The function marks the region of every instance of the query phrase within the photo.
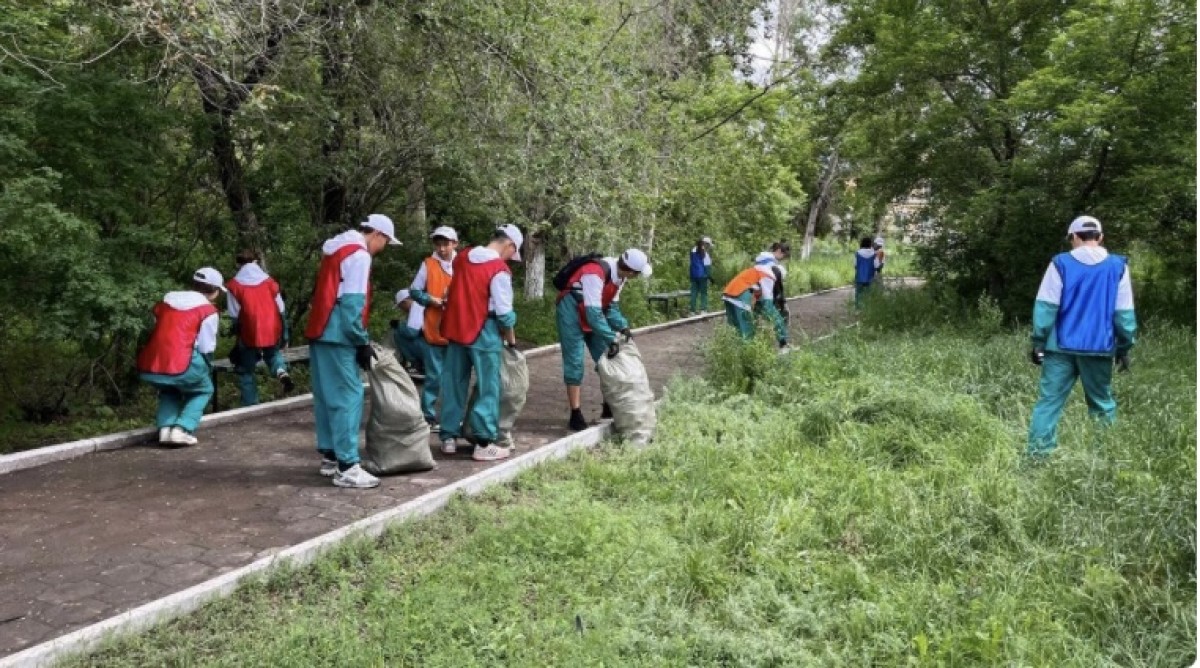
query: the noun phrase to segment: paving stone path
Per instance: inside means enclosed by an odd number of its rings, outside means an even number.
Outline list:
[[[199,431],[200,445],[182,450],[136,447],[91,455],[0,476],[0,657],[32,646],[189,587],[267,555],[401,503],[491,466],[462,455],[447,458],[435,452],[439,467],[428,473],[387,477],[378,490],[339,490],[317,474],[312,409],[303,408]],[[558,352],[530,358],[531,385],[528,403],[515,429],[521,454],[567,435],[565,400]],[[699,374],[702,364],[698,345],[720,318],[644,334],[637,339],[657,393],[672,376]],[[827,333],[850,320],[847,290],[803,298],[791,307],[793,332],[812,337]],[[600,396],[596,375],[589,370],[584,383],[584,412],[591,421],[599,418]]]

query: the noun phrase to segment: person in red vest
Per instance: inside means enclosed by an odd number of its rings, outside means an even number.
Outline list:
[[[369,372],[374,355],[368,331],[370,300],[369,280],[372,258],[387,245],[399,245],[391,219],[381,214],[372,214],[355,230],[349,230],[328,240],[324,244],[305,335],[310,341],[310,359],[318,452],[322,455],[321,475],[331,477],[335,486],[351,488],[369,488],[378,486],[379,480],[359,466],[358,438],[364,395],[359,369]]]
[[[464,249],[454,260],[454,275],[441,324],[441,333],[448,341],[442,373],[440,440],[444,454],[455,454],[464,419],[469,420],[475,442],[472,457],[478,461],[495,461],[511,456],[511,448],[499,446],[500,371],[502,346],[516,346],[514,328],[516,323],[511,276],[508,260],[519,261],[523,235],[515,225],[507,224],[497,228],[487,246]],[[465,414],[472,369],[476,376],[476,398],[470,416]]]
[[[190,290],[169,292],[154,308],[155,324],[148,342],[137,355],[137,367],[141,379],[158,390],[157,426],[159,443],[183,447],[196,444],[195,432],[214,390],[211,375],[211,357],[216,347],[220,316],[214,302],[225,289],[222,275],[214,268],[204,267],[194,273]]]
[[[414,301],[424,307],[424,319],[421,331],[425,341],[424,352],[425,377],[421,398],[422,413],[433,431],[437,429],[436,403],[440,395],[441,377],[448,340],[441,334],[441,322],[443,317],[445,301],[449,293],[458,242],[457,232],[449,226],[440,226],[430,235],[433,245],[433,254],[424,260],[410,288],[410,293]]]
[[[621,289],[628,278],[636,276],[649,276],[652,270],[645,252],[631,247],[618,258],[610,257],[591,259],[585,255],[570,263],[577,266],[557,296],[556,323],[563,361],[563,373],[570,413],[568,425],[571,430],[578,431],[588,427],[581,409],[581,388],[584,372],[584,345],[595,363],[605,354],[615,357],[620,347],[615,340],[618,333],[630,338],[629,324],[620,309],[619,301]],[[606,401],[602,407],[601,419],[613,417]]]
[[[263,360],[271,374],[280,381],[285,392],[290,392],[295,388],[279,349],[287,345],[288,329],[285,317],[285,307],[279,284],[265,272],[259,264],[261,256],[254,250],[243,250],[236,257],[238,272],[227,284],[227,312],[232,320],[232,331],[237,341],[229,357],[236,367],[243,406],[256,405],[259,401],[255,372],[258,361]]]

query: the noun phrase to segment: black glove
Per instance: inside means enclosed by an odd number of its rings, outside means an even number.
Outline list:
[[[1036,348],[1030,351],[1030,360],[1032,364],[1039,366],[1043,365],[1044,357],[1044,351],[1040,348]]]
[[[609,360],[615,357],[619,354],[620,348],[619,344],[615,340],[609,344],[606,356]]]
[[[389,321],[389,327],[392,329],[398,329],[400,325],[400,321],[397,319],[393,319]]]
[[[778,342],[780,348],[783,349],[788,347],[788,341],[785,339],[780,339]]]
[[[626,327],[618,332],[624,337],[624,341],[628,342],[632,340],[633,336],[630,328]]]
[[[1128,353],[1120,353],[1115,357],[1115,362],[1118,372],[1122,373],[1130,371],[1130,361]]]
[[[357,346],[356,353],[356,361],[359,367],[364,371],[371,371],[372,359],[377,359],[377,355],[373,347],[369,344]]]

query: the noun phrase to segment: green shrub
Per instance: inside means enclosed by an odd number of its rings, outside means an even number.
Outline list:
[[[755,337],[744,341],[733,326],[724,324],[718,326],[713,336],[705,345],[705,357],[707,364],[706,378],[715,387],[727,394],[749,393],[779,361],[777,346],[769,327],[762,323],[757,329]]]

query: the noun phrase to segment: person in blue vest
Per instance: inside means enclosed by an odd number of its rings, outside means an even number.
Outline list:
[[[1049,455],[1057,446],[1056,431],[1063,409],[1077,378],[1081,380],[1090,414],[1107,426],[1115,421],[1117,405],[1111,387],[1114,362],[1122,372],[1129,369],[1129,354],[1134,345],[1137,327],[1129,267],[1125,257],[1109,253],[1102,245],[1103,237],[1101,223],[1092,216],[1081,216],[1070,222],[1067,238],[1073,249],[1054,257],[1044,276],[1037,295],[1033,311],[1031,363],[1041,366],[1039,398],[1033,409],[1028,438],[1028,454],[1039,458]]]
[[[713,245],[712,239],[706,236],[701,238],[690,252],[689,268],[690,286],[690,302],[689,315],[695,315],[708,312],[708,292],[709,284],[713,281],[712,274],[712,261],[711,252]],[[699,310],[696,308],[699,302]]]
[[[873,240],[869,237],[863,237],[860,242],[860,247],[855,255],[855,308],[861,308],[863,296],[870,287],[880,266],[880,260],[873,245]]]

